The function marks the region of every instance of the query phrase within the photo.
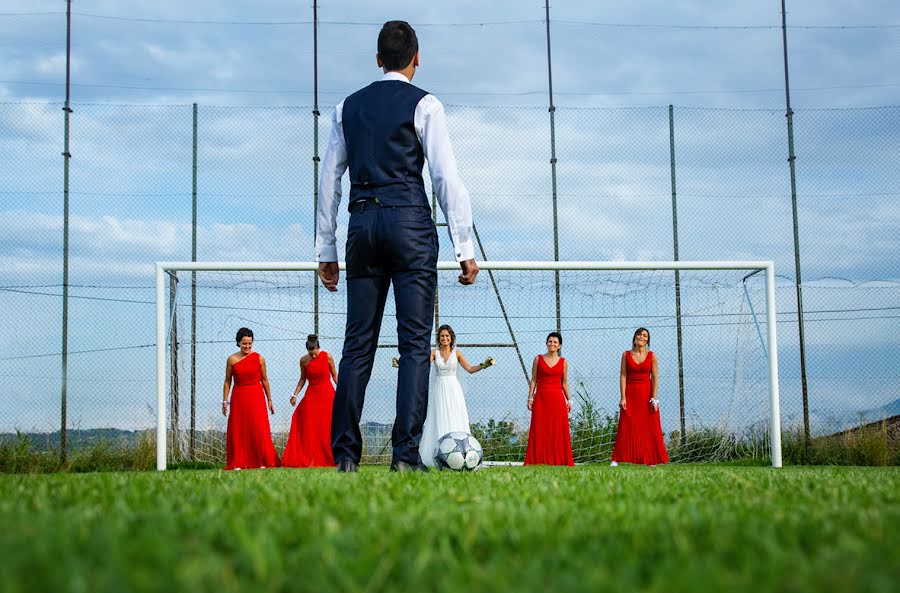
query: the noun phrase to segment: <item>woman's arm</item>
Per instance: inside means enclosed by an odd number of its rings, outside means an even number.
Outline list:
[[[620,402],[619,404],[622,410],[626,410],[626,397],[625,399],[626,385],[627,374],[626,365],[626,354],[624,351],[621,358],[620,369]]]
[[[290,399],[290,405],[292,406],[296,405],[298,395],[304,386],[306,381],[305,368],[309,361],[308,354],[301,357],[299,364],[300,368],[300,376],[297,384]]]
[[[267,399],[268,403],[268,407],[271,414],[274,414],[274,409],[270,391],[269,381],[267,376],[266,363],[264,358],[260,355],[260,363],[261,383]]]
[[[659,411],[659,404],[657,395],[658,391],[658,364],[656,355],[652,353],[651,387],[651,399],[650,403],[653,411]]]
[[[527,404],[528,410],[532,410],[534,398],[534,394],[536,385],[536,377],[538,365],[538,358],[537,355],[533,361],[531,379],[530,377]]]
[[[223,415],[227,416],[228,398],[231,386],[232,378],[232,373],[233,357],[229,356],[226,362],[226,370],[224,383],[222,407]]]
[[[470,365],[467,361],[460,350],[456,351],[459,363],[469,374],[473,374],[483,369],[482,365]]]
[[[567,411],[571,412],[572,406],[571,398],[568,385],[567,378],[567,361],[563,359],[563,369],[562,373],[561,380],[562,389],[566,399]]]
[[[329,366],[332,379],[336,386],[338,378],[337,370],[332,356],[329,352],[328,356]]]

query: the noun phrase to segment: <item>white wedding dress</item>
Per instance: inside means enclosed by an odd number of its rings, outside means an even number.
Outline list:
[[[434,453],[438,440],[447,433],[455,431],[471,432],[462,386],[457,376],[458,366],[457,353],[455,347],[445,363],[438,348],[435,355],[434,369],[428,402],[427,413],[419,449],[423,463],[431,467],[435,466]]]

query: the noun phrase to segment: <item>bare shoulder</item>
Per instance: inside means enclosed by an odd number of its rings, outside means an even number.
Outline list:
[[[306,366],[311,360],[311,358],[308,354],[304,354],[300,359],[299,363],[301,367]]]

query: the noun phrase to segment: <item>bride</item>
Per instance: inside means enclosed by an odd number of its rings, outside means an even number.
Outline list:
[[[455,431],[470,433],[470,426],[462,387],[457,376],[457,366],[461,367],[471,375],[493,364],[493,359],[489,358],[479,365],[470,365],[461,352],[455,347],[456,337],[452,328],[448,325],[441,325],[438,331],[438,349],[431,351],[431,361],[435,367],[431,393],[429,397],[426,417],[420,443],[420,455],[424,464],[430,467],[434,467],[434,452],[438,440],[447,433]]]

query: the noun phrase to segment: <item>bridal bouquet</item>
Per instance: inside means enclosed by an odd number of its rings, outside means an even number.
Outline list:
[[[489,356],[480,366],[484,369],[488,368],[490,366],[494,366],[495,362],[494,358]]]

